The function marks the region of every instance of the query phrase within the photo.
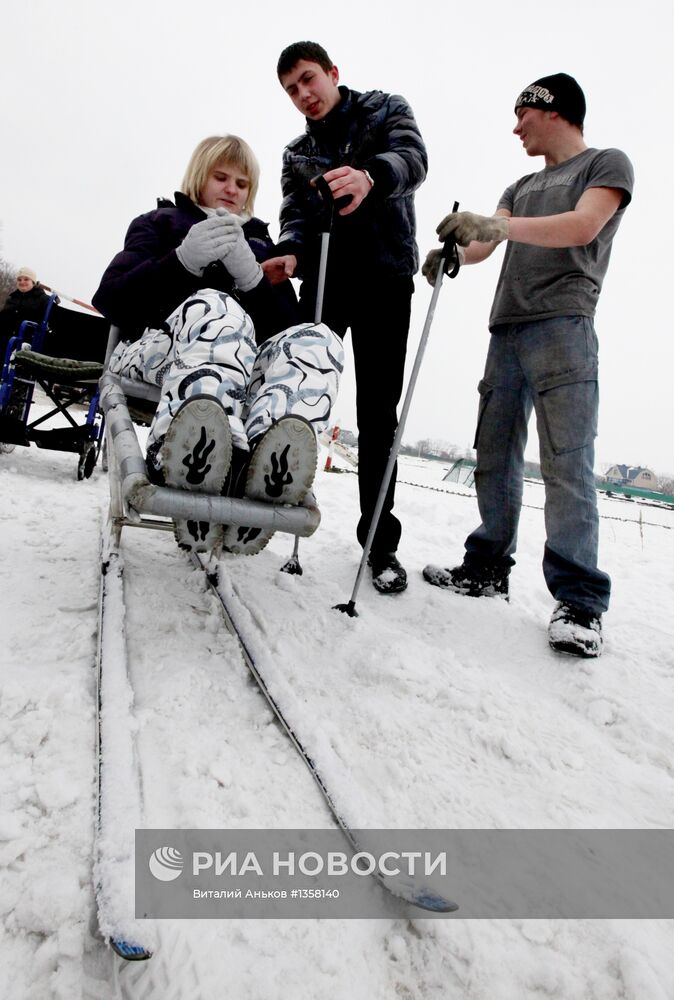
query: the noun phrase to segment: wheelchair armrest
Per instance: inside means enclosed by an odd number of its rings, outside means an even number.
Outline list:
[[[40,325],[36,321],[30,320],[23,320],[20,325],[17,333],[15,336],[18,341],[25,342],[32,345],[32,339]]]

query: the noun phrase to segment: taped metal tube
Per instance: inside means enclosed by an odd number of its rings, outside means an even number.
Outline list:
[[[199,520],[220,524],[238,524],[284,532],[305,537],[312,535],[320,524],[320,514],[313,493],[308,494],[301,506],[288,506],[257,501],[190,492],[151,484],[147,476],[146,466],[118,377],[107,372],[101,379],[101,406],[105,414],[108,431],[117,462],[121,492],[128,507],[139,514],[152,514],[174,518]]]

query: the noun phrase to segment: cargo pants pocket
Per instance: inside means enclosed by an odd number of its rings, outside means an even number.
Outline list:
[[[535,387],[540,406],[540,413],[554,454],[559,455],[582,448],[592,443],[597,434],[598,394],[598,368],[595,362],[588,365],[540,380]]]

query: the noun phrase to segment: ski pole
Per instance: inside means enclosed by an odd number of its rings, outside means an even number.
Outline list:
[[[374,537],[376,532],[395,464],[398,456],[407,417],[429,334],[444,273],[448,273],[453,279],[459,271],[459,261],[455,240],[450,237],[443,245],[441,257],[430,303],[404,401],[403,408],[389,456],[372,518],[358,571],[350,599],[347,603],[339,604],[333,608],[353,617],[359,616],[355,607],[356,599],[365,570]],[[458,211],[458,202],[454,202],[453,212]]]
[[[329,186],[324,177],[320,176],[314,183],[319,193],[329,207],[325,214],[325,221],[321,231],[321,246],[314,321],[318,325],[322,320],[322,316],[327,268],[328,251],[334,213],[334,203]]]
[[[352,195],[347,195],[334,199],[329,185],[324,176],[320,175],[312,180],[311,185],[316,188],[326,207],[323,224],[321,230],[321,247],[315,311],[315,323],[321,323],[322,317],[329,245],[335,209],[339,210],[349,204],[352,200]]]
[[[67,295],[60,291],[40,283],[42,288],[46,291],[57,295],[62,299],[64,299],[84,308],[94,313],[99,316],[102,314],[93,306],[78,299]]]
[[[312,182],[328,208],[325,213],[325,220],[321,228],[321,245],[314,319],[315,324],[321,323],[323,307],[329,245],[334,213],[334,202],[330,188],[325,178],[321,175]],[[299,536],[295,536],[295,540],[292,555],[282,567],[280,571],[293,575],[302,575],[303,571],[299,559]]]

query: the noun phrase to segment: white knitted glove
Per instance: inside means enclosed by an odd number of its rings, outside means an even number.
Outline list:
[[[440,239],[444,241],[451,235],[459,245],[466,246],[473,241],[485,243],[492,242],[500,242],[508,238],[508,218],[501,216],[486,217],[469,212],[456,212],[448,215],[441,221],[436,230]]]
[[[231,236],[220,258],[240,291],[247,292],[256,287],[263,277],[263,271],[254,254],[246,240],[242,228],[243,223],[238,217],[227,213],[226,209],[218,208],[216,218],[228,221],[231,228]]]
[[[237,218],[228,214],[227,219],[217,214],[193,225],[175,252],[183,266],[194,275],[201,276],[205,268],[211,263],[222,258],[233,241],[238,238],[241,231],[240,224],[234,224],[231,220]]]

